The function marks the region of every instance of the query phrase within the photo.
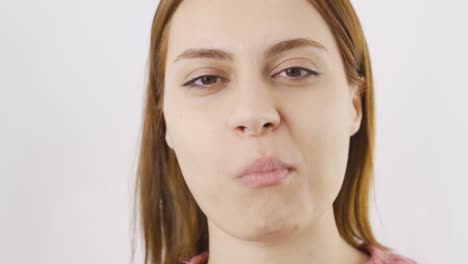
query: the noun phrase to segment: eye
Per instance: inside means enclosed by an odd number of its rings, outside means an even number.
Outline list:
[[[194,88],[201,88],[205,89],[216,85],[219,79],[222,83],[230,82],[228,80],[219,76],[213,75],[202,75],[191,80],[181,85],[184,86],[188,86]],[[273,77],[279,76],[282,72],[286,73],[286,77],[291,77],[290,79],[296,80],[300,80],[307,79],[311,78],[312,76],[317,77],[320,75],[318,72],[305,68],[301,67],[291,67],[285,69],[278,73],[273,75]]]
[[[306,68],[300,67],[289,67],[291,68],[287,68],[276,74],[272,76],[275,77],[279,75],[284,72],[286,75],[286,77],[293,77],[289,79],[298,80],[307,79],[313,77],[311,76],[318,77],[320,74],[317,72]]]
[[[207,88],[212,86],[217,83],[217,80],[221,80],[223,82],[228,82],[227,79],[214,75],[204,75],[197,77],[183,84],[182,86],[198,87]]]

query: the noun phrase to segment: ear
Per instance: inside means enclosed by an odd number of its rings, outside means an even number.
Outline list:
[[[352,106],[352,110],[351,127],[350,136],[352,136],[357,133],[361,125],[362,117],[363,113],[362,112],[362,102],[360,90],[360,86],[361,85],[357,84],[351,87]]]
[[[172,139],[169,134],[168,131],[166,131],[165,136],[165,140],[166,142],[169,147],[169,148],[173,149],[173,144]]]

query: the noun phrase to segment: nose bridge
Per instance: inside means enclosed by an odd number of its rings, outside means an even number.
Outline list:
[[[272,92],[270,88],[266,82],[257,74],[251,72],[243,75],[239,77],[235,89],[236,104],[244,105],[244,107],[249,106],[247,107],[259,108],[271,107],[271,104],[274,104],[274,100]],[[247,108],[245,108],[245,110],[250,110]],[[254,110],[256,109],[249,109]]]
[[[250,71],[239,72],[237,80],[232,88],[235,94],[232,106],[232,110],[228,122],[230,129],[233,129],[237,134],[246,135],[257,136],[273,130],[278,126],[280,117],[277,108],[277,104],[273,89],[264,79],[260,71],[251,68],[250,64]]]

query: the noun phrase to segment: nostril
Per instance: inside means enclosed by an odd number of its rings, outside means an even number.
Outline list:
[[[238,126],[237,130],[238,129],[241,132],[247,134],[247,133],[251,134],[255,134],[259,133],[263,130],[272,130],[275,126],[276,125],[272,122],[267,122],[269,123],[264,123],[262,126],[255,129],[253,128],[249,128],[249,126]]]

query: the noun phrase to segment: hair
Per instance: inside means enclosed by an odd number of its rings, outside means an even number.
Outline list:
[[[162,110],[162,100],[164,93],[164,79],[169,25],[172,17],[182,0],[161,0],[157,9],[152,23],[147,82],[144,107],[142,131],[134,197],[134,225],[138,217],[144,244],[144,263],[160,263],[167,264],[178,263],[179,256],[192,256],[208,249],[208,234],[207,219],[194,199],[185,182],[174,152],[165,142],[166,127]],[[370,188],[373,179],[374,119],[374,102],[373,81],[369,51],[361,25],[353,7],[349,0],[307,0],[315,7],[327,24],[333,35],[339,49],[348,84],[358,84],[362,105],[362,119],[360,129],[351,137],[346,171],[342,187],[333,205],[334,214],[339,233],[347,243],[358,249],[362,243],[368,243],[384,250],[394,250],[381,244],[376,239],[371,228],[368,209]],[[135,253],[135,245],[133,242],[132,259]]]

